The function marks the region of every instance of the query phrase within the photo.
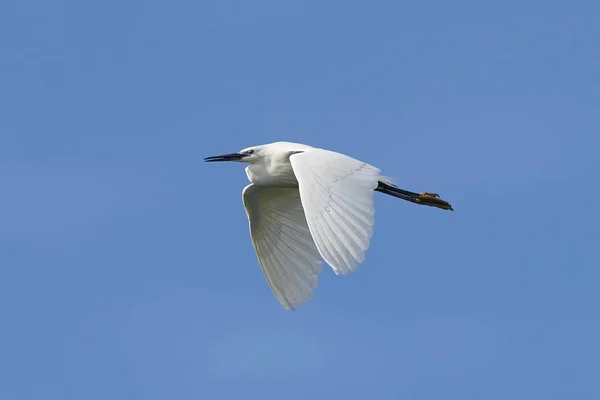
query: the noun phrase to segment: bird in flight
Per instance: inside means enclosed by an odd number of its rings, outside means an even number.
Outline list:
[[[250,236],[261,268],[274,294],[284,308],[294,309],[312,297],[312,290],[317,287],[318,276],[321,272],[323,260],[332,267],[335,273],[345,275],[363,261],[373,233],[374,217],[374,191],[379,192],[418,204],[449,210],[453,210],[450,204],[433,193],[415,193],[398,188],[391,180],[381,175],[378,168],[343,154],[306,145],[288,142],[277,142],[268,144],[250,147],[234,153],[204,158],[206,162],[229,161],[249,163],[245,170],[250,184],[243,189],[242,196],[245,209],[249,222]]]

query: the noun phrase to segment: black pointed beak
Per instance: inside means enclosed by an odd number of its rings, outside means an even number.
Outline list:
[[[207,157],[203,160],[206,162],[227,161],[238,161],[245,157],[245,155],[244,154],[236,153],[230,153],[232,154],[227,154],[216,156]]]

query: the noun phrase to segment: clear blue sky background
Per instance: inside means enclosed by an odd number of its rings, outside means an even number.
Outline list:
[[[600,395],[600,241],[599,236],[600,166],[600,5],[593,1],[439,1],[435,2],[367,1],[77,1],[5,0],[0,5],[0,396],[3,400],[236,399],[598,399]],[[377,195],[375,237],[357,273],[338,278],[326,267],[313,300],[295,312],[287,312],[277,303],[260,270],[249,239],[240,193],[247,181],[241,164],[203,164],[203,157],[279,140],[295,141],[343,152],[377,166],[406,190],[438,192],[455,206],[454,214]]]

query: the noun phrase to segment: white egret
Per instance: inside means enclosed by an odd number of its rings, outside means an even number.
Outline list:
[[[336,274],[345,274],[356,269],[357,264],[363,261],[373,233],[374,213],[373,197],[376,190],[418,204],[452,210],[451,205],[432,193],[415,193],[400,189],[389,179],[382,176],[378,168],[340,153],[289,142],[278,142],[247,148],[235,153],[204,158],[207,162],[222,161],[247,162],[246,173],[251,184],[245,187],[242,194],[244,205],[248,219],[252,243],[265,276],[278,301],[287,309],[292,309],[312,297],[312,290],[317,287],[318,276],[322,270],[323,259],[329,264]]]

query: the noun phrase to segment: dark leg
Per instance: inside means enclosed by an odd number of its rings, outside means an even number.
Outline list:
[[[380,192],[418,204],[430,206],[453,211],[452,206],[447,202],[439,198],[439,195],[432,193],[422,192],[424,193],[416,193],[408,191],[380,182],[375,190],[376,191]]]

